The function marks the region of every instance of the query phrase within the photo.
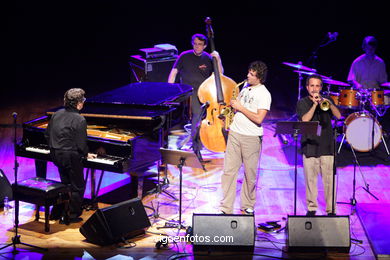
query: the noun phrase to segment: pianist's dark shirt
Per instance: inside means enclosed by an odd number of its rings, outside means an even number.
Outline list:
[[[80,155],[84,156],[88,154],[87,137],[87,124],[85,119],[79,112],[76,108],[64,108],[66,109],[61,109],[54,113],[50,120],[47,128],[45,134],[47,140],[50,148],[53,149],[73,151],[77,151]]]

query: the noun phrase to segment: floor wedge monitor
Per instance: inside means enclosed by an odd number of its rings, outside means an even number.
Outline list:
[[[109,245],[118,242],[122,239],[130,238],[139,235],[144,234],[146,228],[150,227],[150,222],[143,205],[140,199],[136,198],[115,204],[111,206],[101,209],[99,209],[81,226],[80,231],[89,242],[100,245]]]

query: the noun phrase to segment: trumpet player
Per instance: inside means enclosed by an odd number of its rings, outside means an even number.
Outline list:
[[[314,216],[318,208],[318,189],[317,185],[318,175],[322,176],[326,206],[326,213],[329,215],[335,215],[336,210],[333,211],[332,197],[335,202],[335,193],[333,197],[333,177],[334,145],[332,121],[332,117],[341,118],[341,114],[339,110],[332,100],[321,96],[321,92],[323,83],[321,76],[317,75],[310,75],[306,81],[306,88],[309,96],[303,98],[298,101],[296,110],[298,116],[301,121],[319,121],[321,128],[321,135],[302,135],[301,140],[301,148],[303,155],[303,159],[305,182],[306,192],[307,216]]]

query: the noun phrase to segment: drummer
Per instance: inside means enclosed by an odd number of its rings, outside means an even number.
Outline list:
[[[356,88],[359,90],[370,89],[379,89],[381,84],[387,82],[387,78],[386,67],[384,61],[379,57],[375,53],[377,46],[377,41],[375,37],[371,36],[368,36],[363,39],[362,48],[365,53],[360,56],[354,60],[351,66],[348,76],[348,82],[352,84]]]

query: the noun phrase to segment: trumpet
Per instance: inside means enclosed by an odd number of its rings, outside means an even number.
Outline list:
[[[330,109],[330,105],[331,105],[329,101],[320,96],[315,96],[315,98],[316,102],[319,98],[320,99],[319,101],[320,109],[323,111],[328,111]]]

